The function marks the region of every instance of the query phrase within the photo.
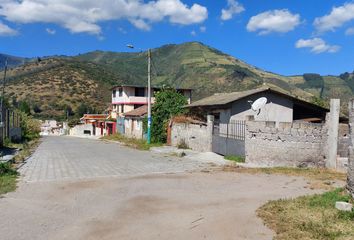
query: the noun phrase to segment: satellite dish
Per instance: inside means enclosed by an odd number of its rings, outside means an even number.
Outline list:
[[[253,103],[251,106],[251,108],[255,113],[256,111],[258,116],[262,108],[266,105],[267,101],[268,101],[266,97],[262,97],[258,99],[254,102]]]

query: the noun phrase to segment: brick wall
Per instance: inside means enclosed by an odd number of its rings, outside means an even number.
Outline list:
[[[326,141],[327,131],[323,124],[301,123],[281,123],[276,127],[274,122],[248,122],[247,126],[245,143],[246,159],[246,163],[262,166],[295,166],[293,167],[321,166],[325,166],[325,156],[323,148]]]

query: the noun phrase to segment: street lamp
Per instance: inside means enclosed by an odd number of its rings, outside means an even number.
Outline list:
[[[151,112],[151,49],[148,49],[148,121],[147,128],[148,126],[147,139],[147,143],[150,144],[151,142],[151,125],[152,121]],[[134,45],[130,44],[128,44],[127,47],[133,49],[135,48]]]

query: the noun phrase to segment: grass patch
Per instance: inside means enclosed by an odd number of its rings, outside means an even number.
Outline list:
[[[245,161],[245,157],[241,156],[230,155],[226,155],[225,157],[224,155],[224,159],[231,161],[233,161],[239,163],[244,163]]]
[[[277,234],[275,238],[279,240],[292,239],[349,239],[354,239],[354,211],[350,212],[344,212],[340,211],[335,208],[335,202],[340,201],[353,202],[352,198],[342,189],[336,189],[326,193],[310,196],[305,196],[294,199],[270,201],[259,209],[257,211],[258,216],[262,218],[266,226],[274,230]]]
[[[125,145],[126,146],[141,150],[145,150],[146,151],[150,149],[152,147],[156,147],[164,145],[160,143],[155,143],[147,144],[146,140],[141,139],[129,138],[126,137],[120,134],[113,134],[111,135],[102,137],[101,139],[105,140],[116,141],[121,143]]]
[[[330,190],[334,189],[333,184],[338,181],[346,182],[347,174],[338,172],[329,169],[321,168],[296,168],[286,167],[264,168],[245,168],[238,166],[229,165],[224,167],[223,166],[223,171],[230,172],[235,172],[253,174],[267,174],[284,175],[298,177],[303,177],[308,180],[309,180],[308,184],[308,188],[313,189],[321,189]]]
[[[40,139],[38,138],[37,138],[30,141],[16,144],[12,144],[11,147],[14,147],[20,149],[19,153],[14,157],[14,165],[16,166],[24,162],[36,149],[40,143]]]
[[[226,166],[223,171],[239,172],[243,173],[256,174],[260,173],[267,174],[273,174],[293,176],[297,176],[315,180],[321,180],[325,181],[332,180],[339,180],[346,181],[346,174],[338,172],[323,168],[297,168],[285,167],[263,168],[245,168],[237,166]]]
[[[16,170],[14,170],[10,163],[0,163],[0,196],[8,192],[14,191],[16,188],[17,178],[18,174]]]

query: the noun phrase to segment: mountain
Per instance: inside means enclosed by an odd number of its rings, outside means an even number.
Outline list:
[[[5,62],[7,59],[8,65],[8,67],[11,68],[19,66],[24,64],[30,61],[30,59],[26,58],[18,57],[4,54],[0,54],[0,70],[3,70],[5,66]]]
[[[112,85],[122,83],[118,78],[116,74],[109,71],[103,66],[94,63],[82,62],[71,59],[51,58],[38,62],[34,62],[15,68],[9,70],[6,87],[6,95],[10,103],[15,105],[21,102],[27,102],[31,107],[34,114],[40,118],[54,118],[58,119],[66,117],[66,111],[69,109],[70,114],[74,114],[82,106],[88,107],[95,112],[102,112],[109,106],[110,98],[110,89]]]
[[[111,94],[110,87],[117,84],[133,84],[146,85],[147,79],[147,52],[129,53],[95,51],[73,57],[58,57],[46,58],[39,62],[33,61],[17,67],[10,70],[6,93],[11,102],[25,101],[29,102],[38,117],[45,118],[53,117],[58,118],[65,116],[64,111],[68,107],[78,114],[82,112],[82,104],[89,105],[98,112],[103,110],[109,106]],[[196,100],[217,92],[227,92],[244,90],[258,87],[264,84],[277,88],[303,99],[326,105],[328,98],[337,97],[343,99],[343,105],[346,105],[346,101],[353,96],[354,86],[353,74],[345,74],[340,77],[334,76],[322,76],[310,73],[297,76],[288,77],[265,71],[198,42],[190,42],[182,44],[170,44],[152,50],[152,84],[160,86],[164,85],[193,89],[193,99]]]
[[[226,92],[242,90],[253,88],[262,85],[264,81],[269,84],[278,86],[296,95],[307,97],[311,97],[311,95],[289,83],[288,78],[259,69],[223,53],[216,49],[207,46],[198,42],[191,42],[183,44],[175,45],[176,44],[167,45],[152,50],[152,58],[153,66],[152,70],[153,76],[152,81],[154,85],[168,85],[176,87],[193,88],[193,97],[198,99],[209,95],[216,92]],[[146,84],[147,68],[147,52],[133,53],[120,53],[96,51],[85,54],[76,57],[79,61],[93,62],[104,65],[120,75],[121,79],[127,83],[142,84]]]

